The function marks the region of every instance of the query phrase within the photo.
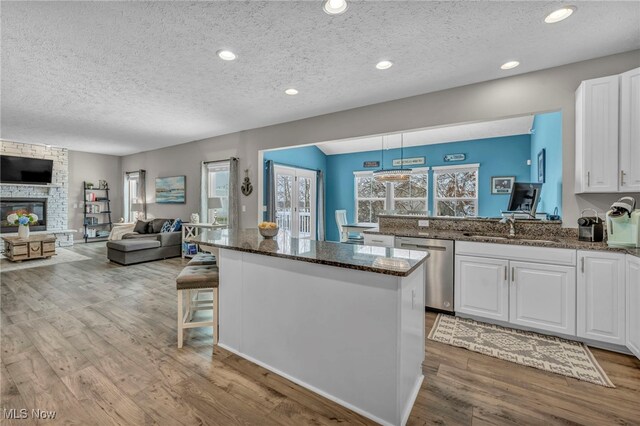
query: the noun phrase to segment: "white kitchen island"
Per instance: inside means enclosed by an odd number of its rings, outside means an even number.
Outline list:
[[[197,237],[197,241],[219,248],[220,346],[361,414],[381,424],[401,425],[406,423],[423,379],[422,364],[425,355],[424,270],[425,252],[294,239],[281,234],[274,240],[265,240],[254,230],[239,231],[209,230]]]

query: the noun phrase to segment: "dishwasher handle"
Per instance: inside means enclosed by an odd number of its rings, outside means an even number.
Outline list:
[[[408,244],[402,243],[400,244],[401,248],[411,249],[424,250],[445,251],[446,251],[446,247],[436,246],[424,245]]]

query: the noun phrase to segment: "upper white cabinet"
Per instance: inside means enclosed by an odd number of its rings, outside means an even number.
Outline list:
[[[626,266],[627,281],[626,298],[626,346],[640,359],[640,258],[629,255],[627,255]]]
[[[511,273],[510,306],[510,323],[570,335],[575,335],[575,288],[576,282],[575,273],[575,267],[550,265],[522,262],[510,262]]]
[[[604,193],[637,191],[640,186],[640,171],[637,166],[640,159],[640,130],[640,84],[639,69],[635,69],[623,74],[583,81],[576,92],[576,174],[575,193]]]
[[[636,192],[640,191],[640,68],[621,74],[620,79],[620,168],[620,192]]]
[[[577,283],[577,336],[584,338],[621,345],[625,345],[625,258],[624,254],[591,251],[578,251],[579,269]]]

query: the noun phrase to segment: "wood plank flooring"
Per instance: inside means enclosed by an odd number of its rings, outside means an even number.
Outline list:
[[[369,425],[370,421],[233,354],[213,346],[210,330],[191,330],[183,350],[176,349],[176,298],[174,279],[183,264],[180,258],[124,267],[107,262],[104,243],[78,244],[72,250],[90,256],[89,260],[1,273],[0,362],[1,402],[0,424],[159,425],[315,425],[344,424]],[[499,360],[427,340],[424,368],[426,378],[408,423],[412,425],[442,424],[455,425],[563,424],[607,425],[640,424],[640,361],[632,357],[595,349],[594,354],[617,388],[610,389]],[[5,418],[8,409],[56,410],[55,420],[14,420]],[[436,315],[427,314],[427,330],[431,328]]]

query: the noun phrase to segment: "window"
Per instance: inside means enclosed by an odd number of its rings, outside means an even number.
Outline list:
[[[421,168],[419,169],[414,169],[409,181],[393,183],[393,210],[397,213],[427,212],[427,208],[428,192],[428,168]]]
[[[436,216],[451,216],[458,217],[477,216],[478,212],[478,174],[479,164],[472,164],[474,165],[434,167],[434,208]]]
[[[356,212],[356,221],[359,223],[377,223],[379,214],[386,209],[387,188],[385,183],[377,182],[373,179],[372,172],[355,172]]]
[[[222,224],[228,224],[229,200],[229,170],[230,166],[229,161],[225,161],[205,163],[205,170],[206,174],[205,179],[206,187],[205,191],[206,197],[202,200],[203,210],[206,212],[200,220],[209,223],[213,222],[214,213],[217,219],[217,223]],[[222,207],[214,209],[209,209],[209,199],[218,198]]]
[[[414,169],[409,181],[405,182],[389,183],[376,182],[371,172],[355,172],[356,200],[356,220],[360,223],[377,223],[379,214],[389,208],[398,213],[427,212],[428,186],[428,168]]]
[[[129,222],[134,222],[139,218],[143,218],[143,212],[136,211],[139,207],[138,185],[140,177],[138,172],[125,173],[124,194],[125,205],[124,208],[124,215],[128,223]]]

